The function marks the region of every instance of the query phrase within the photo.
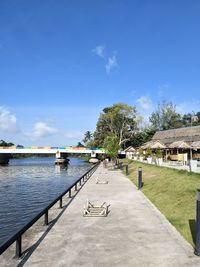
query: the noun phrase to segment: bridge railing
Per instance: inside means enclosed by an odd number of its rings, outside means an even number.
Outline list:
[[[55,147],[47,146],[0,146],[0,149],[6,149],[4,150],[12,149],[10,150],[21,149],[23,150],[24,149],[39,150],[37,149],[42,150],[92,150],[101,151],[105,149],[101,148],[97,148],[83,147],[64,146]]]
[[[30,221],[15,234],[10,238],[2,245],[0,247],[0,255],[9,247],[16,241],[16,257],[19,258],[22,256],[22,235],[37,221],[44,215],[44,224],[48,226],[48,212],[51,207],[55,205],[55,203],[59,201],[59,207],[62,208],[62,199],[67,193],[69,194],[69,198],[71,198],[71,192],[74,186],[76,192],[78,189],[78,185],[82,187],[82,183],[86,182],[96,170],[100,163],[100,162],[96,164],[91,168],[91,169],[84,174],[68,188],[61,194],[55,199],[46,207]]]

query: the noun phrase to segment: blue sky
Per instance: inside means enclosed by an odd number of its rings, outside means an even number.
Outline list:
[[[102,108],[118,102],[124,102],[130,105],[136,105],[139,113],[147,118],[162,99],[175,103],[179,112],[183,113],[200,110],[200,51],[200,1],[172,0],[165,1],[147,0],[83,0],[1,0],[0,5],[0,139],[12,141],[16,144],[33,145],[75,145],[83,139],[83,133],[88,130],[93,131]]]

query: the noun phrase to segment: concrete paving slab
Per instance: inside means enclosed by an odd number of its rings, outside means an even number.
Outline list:
[[[164,266],[200,266],[200,259],[193,254],[193,249],[176,230],[144,195],[142,192],[137,190],[133,183],[118,170],[113,170],[109,171],[101,165],[76,196],[53,227],[42,241],[28,258],[24,258],[23,262],[18,261],[18,266],[42,267],[47,266],[57,266],[74,267],[78,266],[93,267],[108,267],[117,266],[121,267],[144,266]],[[107,217],[83,217],[83,207],[87,199],[91,201],[106,202],[110,204],[110,211]],[[108,180],[108,184],[96,184],[96,177]]]

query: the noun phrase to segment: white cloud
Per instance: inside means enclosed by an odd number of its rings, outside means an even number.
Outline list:
[[[20,131],[18,126],[17,124],[17,120],[15,115],[11,114],[11,112],[6,108],[1,106],[0,109],[0,130],[4,130],[2,131],[9,133],[14,134]]]
[[[114,54],[113,56],[108,58],[108,61],[106,65],[105,66],[107,74],[109,74],[113,68],[117,67],[117,62],[116,57]]]
[[[96,45],[95,49],[92,50],[93,53],[98,56],[102,58],[106,61],[105,70],[106,68],[106,73],[109,74],[113,68],[117,67],[118,66],[116,57],[116,53],[114,51],[113,55],[107,58],[105,55],[105,47],[101,45],[97,46]]]
[[[141,97],[137,99],[137,103],[139,104],[142,109],[147,110],[151,108],[152,106],[152,102],[150,98],[146,96],[141,96]]]
[[[34,128],[33,132],[31,136],[33,139],[37,139],[47,137],[52,135],[56,133],[57,131],[57,129],[49,126],[44,122],[37,122],[34,127]]]
[[[81,132],[70,131],[68,132],[67,132],[63,135],[68,139],[82,139],[80,141],[84,138],[84,134]]]
[[[94,53],[98,56],[104,58],[105,56],[104,55],[104,51],[105,47],[101,45],[97,46],[91,51]]]

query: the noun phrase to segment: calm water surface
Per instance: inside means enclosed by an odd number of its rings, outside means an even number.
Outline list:
[[[60,194],[89,169],[92,166],[80,159],[71,158],[68,168],[61,166],[55,166],[54,163],[55,158],[46,158],[14,159],[10,161],[8,166],[0,166],[0,246],[21,228],[34,217],[44,208],[49,204]]]

